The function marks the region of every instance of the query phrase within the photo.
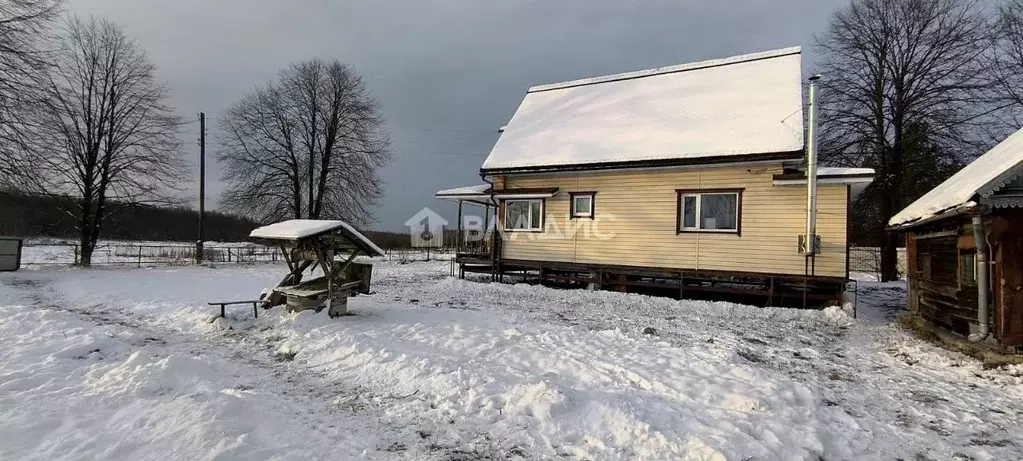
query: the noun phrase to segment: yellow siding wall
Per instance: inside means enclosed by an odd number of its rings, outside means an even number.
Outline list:
[[[510,188],[560,187],[556,196],[546,200],[544,233],[506,233],[502,257],[510,259],[629,265],[689,269],[789,274],[803,274],[805,257],[797,251],[798,236],[805,232],[806,186],[773,186],[773,175],[781,172],[781,168],[760,166],[691,169],[590,172],[554,175],[510,176],[499,178],[497,183]],[[677,189],[717,189],[742,188],[741,234],[676,233]],[[847,186],[821,184],[819,188],[817,231],[822,238],[822,252],[816,259],[816,275],[846,277]],[[595,191],[596,232],[587,232],[591,219],[569,219],[569,192]],[[581,222],[584,226],[573,234],[567,230]]]

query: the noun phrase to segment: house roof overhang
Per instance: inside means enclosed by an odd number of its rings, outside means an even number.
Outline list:
[[[497,200],[512,199],[533,199],[550,198],[557,194],[560,189],[556,187],[550,188],[521,188],[490,190],[490,188],[475,190],[469,190],[473,187],[465,187],[440,191],[435,194],[436,198],[443,200],[457,202],[469,202],[481,205],[493,205]]]
[[[544,165],[524,167],[506,168],[484,168],[480,169],[481,176],[507,175],[608,170],[639,169],[683,167],[719,166],[731,164],[741,165],[751,163],[772,162],[783,162],[802,159],[804,154],[803,150],[783,152],[685,158],[643,160],[614,162],[587,163],[564,165]]]
[[[835,184],[848,185],[853,199],[859,196],[874,179],[874,175],[873,170],[867,169],[835,169],[821,168],[824,173],[817,176],[817,184]],[[797,172],[778,174],[773,176],[773,186],[805,186],[808,181],[804,172]]]

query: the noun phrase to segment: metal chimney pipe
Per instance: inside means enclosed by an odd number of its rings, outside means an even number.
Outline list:
[[[815,244],[816,237],[817,193],[818,115],[818,82],[821,76],[815,75],[810,78],[809,94],[808,131],[806,149],[807,163],[806,167],[807,187],[807,210],[805,252],[807,256],[815,255],[818,249]]]

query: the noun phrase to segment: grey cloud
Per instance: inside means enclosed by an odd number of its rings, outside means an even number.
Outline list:
[[[423,1],[139,0],[70,0],[69,9],[74,13],[106,16],[120,23],[144,45],[173,91],[173,105],[186,117],[205,110],[212,120],[247,91],[274,78],[279,69],[295,61],[313,57],[337,58],[357,68],[380,103],[392,135],[395,161],[382,172],[387,193],[377,212],[377,229],[401,231],[405,220],[425,205],[440,211],[453,222],[455,206],[431,198],[437,189],[479,183],[478,168],[495,140],[497,128],[508,121],[529,85],[642,69],[794,45],[812,46],[812,34],[823,31],[832,12],[846,3],[840,0],[691,0],[619,1],[597,0],[496,1],[442,0]],[[193,123],[185,141],[191,160],[197,157],[198,124]],[[214,195],[221,190],[219,168],[211,162],[209,191]]]

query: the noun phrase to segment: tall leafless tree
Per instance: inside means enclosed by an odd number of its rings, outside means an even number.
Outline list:
[[[46,79],[45,104],[34,113],[27,125],[33,140],[31,147],[19,160],[18,184],[24,192],[75,198],[61,201],[65,212],[75,217],[80,237],[81,264],[88,266],[104,221],[114,211],[112,207],[159,201],[178,186],[185,173],[178,137],[183,121],[167,106],[168,89],[155,78],[155,68],[137,42],[129,38],[119,26],[107,20],[70,18],[63,34],[59,36],[52,69]]]
[[[881,247],[882,279],[897,279],[897,235],[883,231],[887,223],[895,213],[962,166],[963,162],[980,152],[989,138],[980,134],[985,116],[991,112],[988,95],[993,81],[986,65],[991,26],[984,4],[977,0],[853,0],[849,6],[836,13],[818,44],[823,60],[822,117],[821,142],[823,160],[837,165],[872,167],[877,171],[875,182],[861,200],[866,201],[858,216]]]
[[[60,11],[62,0],[1,0],[0,5],[0,185],[13,174],[13,154],[25,149],[26,134],[21,125],[26,110],[38,102],[42,75],[49,61],[46,53],[50,26]]]
[[[390,160],[389,140],[375,102],[368,92],[360,75],[349,67],[337,61],[312,60],[293,65],[281,72],[278,80],[247,95],[227,112],[220,122],[218,158],[225,168],[224,180],[229,184],[221,200],[225,207],[264,222],[286,218],[338,218],[364,225],[372,219],[372,208],[383,192],[376,171]]]
[[[994,71],[997,78],[996,92],[1000,102],[1010,107],[1006,117],[1014,129],[1023,126],[1023,0],[1008,0],[1000,7],[994,51]]]

